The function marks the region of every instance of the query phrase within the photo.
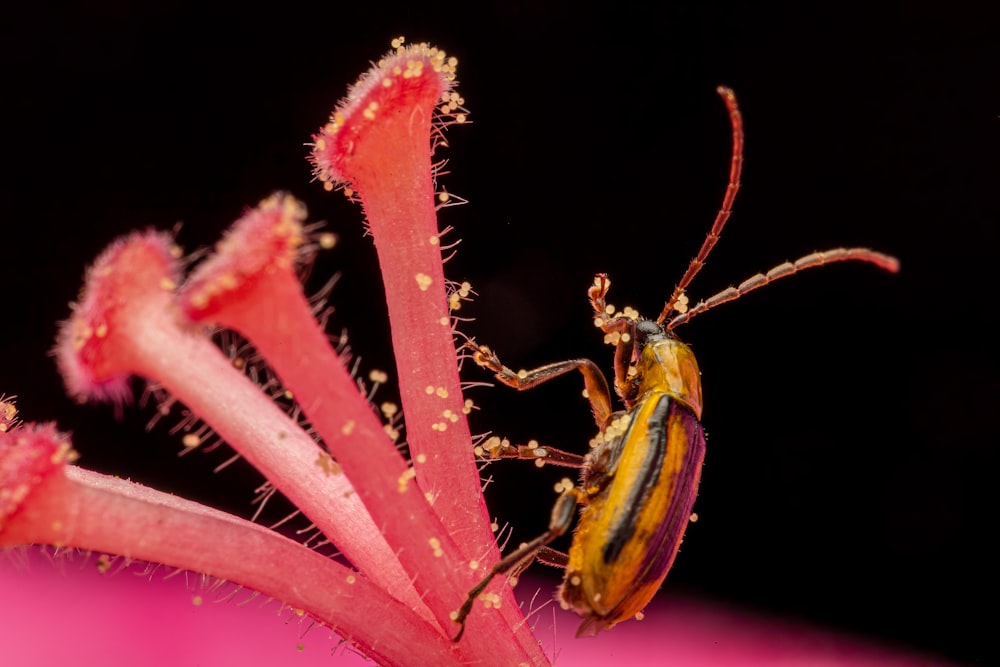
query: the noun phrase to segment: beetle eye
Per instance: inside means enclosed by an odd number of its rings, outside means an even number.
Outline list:
[[[639,320],[635,325],[636,340],[640,343],[645,344],[649,338],[663,335],[664,331],[662,327],[655,322],[650,320]]]

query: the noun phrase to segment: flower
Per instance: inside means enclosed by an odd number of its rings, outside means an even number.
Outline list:
[[[139,375],[187,407],[261,472],[341,551],[350,567],[256,524],[149,488],[72,466],[70,438],[52,426],[25,425],[0,434],[3,499],[0,545],[49,544],[142,559],[231,581],[274,597],[334,629],[362,652],[386,664],[457,664],[462,663],[543,664],[547,661],[508,588],[498,580],[468,620],[470,632],[457,644],[454,613],[499,554],[482,497],[461,388],[450,309],[454,291],[444,279],[431,158],[444,124],[460,120],[461,99],[453,89],[456,60],[426,43],[406,47],[398,39],[392,52],[362,78],[316,138],[313,158],[321,181],[348,183],[361,200],[380,256],[393,330],[410,461],[398,451],[398,427],[382,422],[323,330],[299,280],[299,270],[323,243],[307,223],[306,206],[287,193],[274,193],[237,221],[212,254],[185,277],[182,253],[168,233],[137,232],[112,244],[94,263],[70,318],[62,325],[55,352],[69,392],[82,400],[107,400],[120,408],[129,396],[129,377]],[[214,344],[209,333],[220,326],[243,335],[295,400],[309,427],[290,417]]]

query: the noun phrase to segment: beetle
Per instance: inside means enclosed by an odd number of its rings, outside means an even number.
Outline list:
[[[598,431],[586,456],[533,444],[516,446],[492,437],[476,454],[485,460],[519,458],[580,469],[579,483],[564,479],[546,531],[502,558],[470,593],[453,618],[461,626],[454,642],[460,639],[473,604],[494,577],[503,574],[514,577],[535,559],[566,569],[558,594],[559,603],[584,618],[576,636],[594,635],[641,613],[659,588],[674,561],[692,513],[705,452],[705,436],[701,425],[702,393],[700,373],[693,351],[674,334],[674,329],[699,314],[776,280],[809,268],[840,261],[864,261],[894,273],[899,265],[895,258],[864,248],[840,248],[814,253],[752,277],[689,308],[685,290],[699,272],[727,222],[740,183],[744,139],[742,118],[733,90],[722,86],[717,89],[727,108],[733,135],[729,180],[720,210],[702,245],[656,319],[643,319],[631,307],[618,312],[606,302],[610,281],[606,274],[598,274],[588,292],[596,324],[615,347],[613,385],[625,408],[614,412],[609,385],[598,366],[589,359],[572,359],[517,373],[503,364],[490,348],[468,339],[463,346],[476,364],[491,371],[501,383],[523,391],[575,370],[581,372]],[[582,508],[567,555],[547,546],[571,528],[578,504]]]

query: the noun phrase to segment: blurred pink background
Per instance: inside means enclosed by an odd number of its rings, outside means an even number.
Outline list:
[[[140,664],[185,667],[220,665],[368,665],[373,664],[337,643],[338,639],[328,631],[263,598],[252,599],[246,590],[221,603],[233,586],[210,592],[201,577],[187,572],[165,579],[166,568],[146,575],[141,564],[111,575],[98,574],[94,557],[70,556],[50,562],[34,553],[28,560],[19,551],[0,563],[0,588],[3,592],[0,633],[4,665],[100,664],[109,667]],[[524,604],[538,609],[535,633],[559,666],[672,664],[677,665],[896,665],[940,665],[948,663],[793,623],[753,616],[748,612],[661,593],[641,622],[626,622],[596,638],[574,639],[577,617],[548,603],[554,585],[546,580],[525,578],[517,589]]]

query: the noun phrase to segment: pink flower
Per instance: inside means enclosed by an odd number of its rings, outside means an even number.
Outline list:
[[[170,235],[148,230],[115,242],[94,264],[70,319],[63,325],[55,351],[69,391],[80,398],[125,402],[130,375],[142,376],[181,402],[258,469],[335,545],[352,567],[323,556],[264,527],[147,488],[71,466],[69,438],[50,426],[9,429],[0,445],[3,464],[0,545],[49,544],[143,559],[232,581],[283,601],[334,629],[366,654],[387,664],[542,663],[546,661],[506,585],[495,581],[489,606],[478,605],[462,643],[450,641],[459,629],[451,617],[497,555],[465,416],[449,307],[450,289],[443,276],[431,158],[444,119],[455,120],[461,99],[450,90],[456,62],[437,49],[420,44],[397,48],[361,79],[316,140],[315,162],[321,179],[347,182],[360,196],[381,258],[393,328],[410,461],[398,450],[399,425],[379,418],[319,324],[296,273],[325,240],[309,231],[304,205],[286,193],[272,195],[238,221],[210,256],[187,279]],[[248,339],[298,405],[309,427],[284,414],[206,335],[218,325],[236,331]]]

